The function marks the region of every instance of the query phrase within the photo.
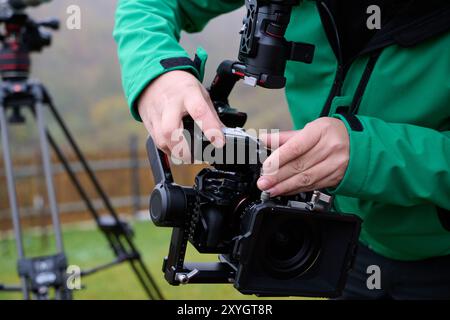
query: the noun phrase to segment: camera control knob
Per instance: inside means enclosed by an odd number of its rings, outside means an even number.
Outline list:
[[[186,195],[182,188],[182,187],[176,185],[158,184],[153,191],[150,198],[150,215],[153,222],[156,226],[163,227],[181,227],[184,222],[184,218],[187,207]]]

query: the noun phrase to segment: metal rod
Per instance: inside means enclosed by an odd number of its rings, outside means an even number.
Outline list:
[[[118,215],[105,192],[101,186],[94,173],[91,169],[87,161],[63,120],[53,103],[51,98],[47,91],[46,92],[44,87],[44,93],[46,101],[54,117],[79,160],[86,172],[90,180],[103,201],[106,208],[113,218],[121,227],[123,232],[123,236],[133,252],[138,252],[133,242],[120,222]],[[146,266],[140,258],[139,260],[139,264],[149,282],[159,298],[163,300],[163,296],[157,285]],[[142,277],[138,272],[135,265],[130,260],[130,265],[143,285],[147,293],[149,290],[144,284],[145,282]],[[148,295],[152,298],[152,294]]]
[[[58,253],[63,253],[64,249],[62,237],[61,227],[58,210],[56,196],[56,192],[54,186],[49,147],[46,135],[46,130],[44,114],[44,107],[41,101],[37,100],[35,105],[36,115],[37,124],[39,133],[39,137],[41,149],[43,166],[47,189],[47,194],[49,202],[53,226]]]
[[[100,224],[100,216],[92,202],[83,188],[79,180],[70,165],[67,159],[64,155],[62,151],[57,144],[51,133],[47,130],[46,134],[48,140],[59,160],[63,166],[70,179],[77,190],[95,221],[98,227]],[[104,233],[107,241],[113,250],[115,242],[112,238],[110,234]],[[145,288],[146,284],[144,282],[140,282],[145,289],[148,293],[149,289]],[[120,247],[124,250],[124,247],[121,243]],[[91,273],[84,273],[85,276]],[[152,295],[148,294],[151,299]]]
[[[21,292],[23,288],[22,286],[16,285],[12,285],[0,284],[0,291],[9,292]]]
[[[121,264],[130,259],[132,259],[132,257],[119,257],[114,260],[110,262],[106,263],[103,264],[81,272],[81,276],[85,277],[96,273],[100,271],[106,270]]]
[[[11,151],[9,142],[10,140],[9,135],[8,124],[5,107],[2,103],[0,106],[0,126],[3,149],[3,153],[8,192],[10,206],[16,243],[18,258],[19,260],[25,258],[24,248],[22,238],[22,231],[20,221],[20,216],[17,197],[15,180],[13,172],[13,167],[11,155]],[[23,296],[25,300],[29,300],[30,296],[26,279],[23,276],[21,279]]]
[[[133,202],[132,201],[133,209],[133,213],[136,217],[140,209],[140,191],[139,168],[140,170],[139,163],[139,158],[138,145],[139,141],[137,135],[132,135],[130,138],[130,161],[131,175],[130,173],[131,190]]]
[[[158,288],[151,282],[152,278],[146,278],[151,281],[149,282],[152,284],[151,286],[158,296],[156,298],[151,291],[150,286],[146,285],[142,285],[147,294],[150,298],[152,300],[158,299],[162,299],[162,295],[160,293]],[[137,261],[133,260],[129,260],[129,263],[134,272],[141,283],[146,283],[144,277],[141,273],[138,268],[135,264]],[[139,263],[139,267],[140,265],[142,268],[143,263]],[[140,259],[139,261],[142,262]]]
[[[48,140],[50,145],[61,163],[74,186],[90,212],[95,221],[99,224],[100,220],[99,214],[96,209],[94,205],[85,191],[82,186],[81,183],[71,167],[67,159],[64,155],[62,151],[57,144],[55,140],[48,130],[46,130],[46,136]]]
[[[47,94],[47,98],[50,110],[51,111],[69,143],[79,160],[82,166],[86,172],[89,178],[93,184],[95,189],[99,194],[107,209],[111,214],[116,222],[119,224],[120,220],[117,213],[111,203],[108,197],[103,189],[89,165],[81,150],[61,117],[53,104]]]
[[[98,226],[100,222],[99,214],[86,193],[77,177],[70,166],[69,162],[67,160],[62,151],[57,144],[51,133],[47,129],[46,135],[49,142],[58,158],[65,169],[67,174],[85,203],[87,207],[97,224]],[[142,285],[149,298],[154,299],[154,296],[151,292],[151,290],[146,283],[144,279],[138,272],[134,265],[130,261],[130,265],[133,269]],[[107,240],[113,249],[115,245],[119,246],[119,250],[126,252],[125,247],[118,238],[114,241],[109,234],[105,233]],[[160,295],[158,289],[151,283],[151,285],[157,293],[158,298],[162,299],[162,295]],[[147,272],[146,268],[143,268],[145,274],[146,270]],[[134,254],[137,251],[132,249]],[[150,274],[146,274],[147,278]]]

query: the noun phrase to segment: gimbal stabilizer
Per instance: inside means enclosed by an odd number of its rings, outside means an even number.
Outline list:
[[[156,186],[150,200],[150,211],[153,222],[158,226],[173,228],[169,254],[164,260],[163,271],[168,282],[173,285],[189,283],[234,283],[239,290],[246,293],[269,294],[280,292],[284,295],[295,294],[315,295],[321,294],[333,296],[342,288],[342,280],[352,261],[361,223],[357,218],[328,214],[332,198],[319,192],[270,202],[256,187],[256,181],[259,176],[260,163],[252,166],[232,166],[212,164],[216,169],[204,169],[197,176],[194,188],[179,186],[174,183],[167,156],[155,146],[151,137],[146,145]],[[322,226],[342,222],[342,239],[346,239],[342,247],[343,262],[339,253],[329,250],[329,261],[338,261],[337,272],[330,279],[336,283],[336,287],[319,289],[320,285],[308,290],[308,284],[289,288],[289,283],[277,289],[273,287],[257,288],[245,283],[249,279],[248,270],[242,250],[248,250],[257,236],[250,233],[225,242],[218,241],[219,225],[226,228],[239,222],[226,220],[221,214],[243,220],[241,226],[248,226],[247,215],[255,224],[267,210],[288,216],[297,216],[292,222],[302,216],[314,216],[322,222],[313,222]],[[229,107],[228,98],[236,83],[242,78],[246,84],[273,89],[283,88],[287,82],[284,76],[287,60],[312,63],[315,47],[309,44],[288,42],[285,37],[293,6],[298,5],[299,0],[246,0],[247,14],[244,24],[238,61],[224,61],[219,67],[215,78],[208,91],[222,122],[229,128],[239,128],[245,125],[247,115]],[[295,233],[309,234],[310,246],[294,259],[290,268],[296,272],[315,263],[319,244],[323,240],[322,254],[326,255],[326,244],[334,242],[324,236],[320,242],[320,229],[307,230],[300,225]],[[200,253],[221,253],[219,263],[184,263],[187,246],[189,240]],[[231,136],[225,131],[226,138],[243,141],[244,144],[259,143],[243,131],[235,130]],[[184,118],[184,128],[192,133],[194,124],[191,118]],[[310,211],[325,212],[321,214],[308,215]]]

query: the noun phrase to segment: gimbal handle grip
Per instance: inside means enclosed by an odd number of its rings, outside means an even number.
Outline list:
[[[146,144],[147,152],[153,175],[155,184],[169,184],[174,183],[173,175],[170,168],[170,164],[168,156],[165,153],[158,149],[152,137],[149,137]]]
[[[228,98],[232,91],[235,85],[241,78],[243,74],[240,75],[236,73],[237,66],[238,68],[244,67],[235,61],[227,60],[222,62],[219,66],[215,77],[209,89],[209,93],[212,101],[215,102],[219,102],[228,103]]]

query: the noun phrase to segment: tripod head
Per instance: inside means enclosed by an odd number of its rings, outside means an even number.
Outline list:
[[[30,54],[33,52],[40,52],[46,47],[51,45],[52,36],[50,32],[44,29],[53,30],[59,30],[59,21],[56,19],[50,19],[38,22],[29,17],[23,10],[28,6],[36,6],[49,0],[8,0],[0,2],[0,25],[4,26],[0,34],[0,41],[1,45],[0,54],[0,75],[4,81],[19,81],[26,80],[29,76],[31,64]]]
[[[13,113],[10,119],[10,123],[23,123],[26,119],[22,116],[21,107],[31,105],[36,98],[28,82],[31,66],[31,60],[30,56],[32,52],[40,52],[46,47],[51,45],[52,36],[50,32],[44,29],[55,30],[59,29],[59,22],[56,18],[38,22],[29,17],[24,10],[27,6],[36,6],[50,0],[0,0],[0,75],[3,82],[1,91],[6,92],[9,98],[5,100],[5,104],[12,106]]]

